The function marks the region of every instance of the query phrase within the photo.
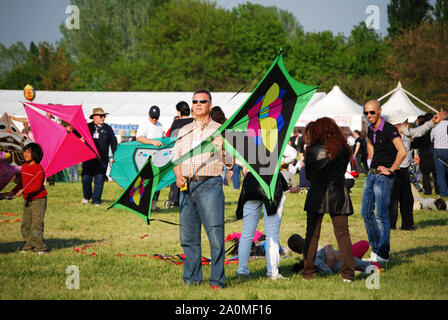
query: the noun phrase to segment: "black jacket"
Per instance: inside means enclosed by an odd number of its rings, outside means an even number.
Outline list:
[[[313,213],[320,214],[329,213],[333,216],[338,215],[349,215],[353,214],[353,208],[352,203],[344,182],[344,177],[348,163],[350,159],[350,151],[345,148],[343,148],[339,155],[332,159],[327,156],[325,152],[325,148],[321,143],[316,143],[310,146],[305,157],[305,167],[306,175],[310,182],[311,186],[308,191],[304,210]]]
[[[98,174],[102,173],[105,174],[107,169],[107,164],[109,161],[109,146],[114,154],[117,148],[117,140],[111,127],[105,123],[100,128],[92,122],[87,124],[93,138],[95,132],[98,131],[98,139],[93,139],[94,142],[100,156],[101,161],[97,158],[86,161],[82,163],[82,167],[83,173],[88,174]]]
[[[424,135],[418,138],[414,138],[411,144],[411,149],[418,149],[420,158],[420,170],[424,173],[435,172],[435,166],[433,156],[434,150],[434,146],[430,139],[430,131]]]
[[[254,176],[249,172],[246,176],[243,181],[242,188],[240,195],[236,212],[236,219],[243,219],[243,208],[246,201],[251,200],[258,200],[262,201],[266,208],[268,215],[272,215],[276,214],[278,206],[282,197],[284,191],[289,190],[288,185],[282,174],[279,173],[274,194],[274,198],[271,202],[267,197],[264,191]]]

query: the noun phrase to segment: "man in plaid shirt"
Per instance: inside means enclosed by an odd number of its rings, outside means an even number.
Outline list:
[[[203,279],[201,260],[202,255],[201,246],[201,225],[203,224],[209,240],[211,253],[211,268],[210,283],[211,289],[223,289],[225,281],[224,263],[225,257],[224,232],[224,195],[222,187],[223,183],[221,175],[223,171],[222,153],[223,141],[219,134],[211,140],[216,150],[208,145],[191,157],[178,164],[174,169],[176,177],[176,184],[181,190],[179,202],[180,212],[180,241],[186,255],[183,278],[185,285],[199,285]],[[211,119],[209,113],[212,106],[212,100],[210,92],[204,89],[199,89],[193,94],[192,108],[194,121],[181,128],[174,149],[173,162],[189,152],[203,141],[211,136],[221,125]]]

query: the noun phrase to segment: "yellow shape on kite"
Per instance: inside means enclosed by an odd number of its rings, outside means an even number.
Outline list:
[[[139,176],[134,185],[134,188],[135,192],[133,196],[134,203],[138,206],[139,206],[141,197],[140,194],[139,190],[139,186],[141,181],[141,176],[140,178]]]
[[[259,115],[259,122],[261,131],[261,135],[263,143],[267,149],[271,152],[274,150],[278,140],[278,136],[277,121],[275,118],[268,117],[269,105],[277,99],[279,95],[280,89],[277,83],[274,83],[268,90],[265,95],[263,99],[262,105],[260,109],[261,111]]]

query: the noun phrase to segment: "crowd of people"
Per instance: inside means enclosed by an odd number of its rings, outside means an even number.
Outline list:
[[[411,163],[420,163],[424,179],[424,193],[429,196],[433,190],[443,198],[448,197],[447,173],[448,169],[448,123],[445,112],[419,117],[416,128],[410,128],[407,115],[400,111],[395,113],[386,121],[378,101],[372,100],[364,104],[364,114],[369,124],[366,136],[355,129],[352,139],[348,139],[332,118],[324,117],[308,123],[303,131],[295,129],[283,156],[273,198],[269,198],[254,175],[236,159],[226,154],[223,138],[220,134],[212,139],[215,151],[197,154],[182,161],[173,168],[177,180],[171,186],[166,207],[179,207],[179,235],[185,258],[183,281],[186,286],[195,286],[203,281],[202,263],[201,230],[203,225],[210,244],[211,258],[210,289],[222,289],[226,283],[224,270],[225,250],[224,229],[225,221],[223,184],[232,177],[234,189],[241,189],[235,216],[244,222],[238,249],[238,266],[236,277],[244,278],[250,275],[248,263],[253,240],[260,218],[264,217],[267,277],[274,280],[285,278],[279,272],[281,246],[279,236],[287,192],[294,193],[307,190],[304,208],[307,218],[305,239],[296,234],[289,238],[288,246],[292,251],[303,255],[303,261],[292,269],[301,273],[304,279],[313,279],[318,272],[339,272],[345,282],[353,282],[356,270],[366,271],[371,264],[379,268],[390,259],[390,230],[396,228],[399,210],[401,214],[403,230],[415,230],[413,212],[416,200],[423,206],[424,199],[413,195],[409,173]],[[157,106],[150,107],[147,120],[138,128],[136,137],[137,142],[162,147],[161,137],[178,137],[174,145],[174,162],[209,137],[227,120],[222,109],[213,105],[211,93],[203,88],[193,93],[191,109],[184,100],[175,106],[178,114],[166,134],[159,120],[161,111]],[[24,217],[21,229],[25,244],[20,252],[35,251],[39,253],[46,252],[43,224],[47,202],[44,171],[40,163],[43,156],[42,148],[34,142],[24,147],[25,164],[21,168],[22,178],[10,192],[0,194],[0,199],[13,196],[24,196]],[[100,207],[107,168],[117,148],[117,140],[112,129],[105,121],[107,113],[101,108],[93,108],[88,127],[100,156],[82,163],[83,205],[90,203]],[[354,212],[350,194],[356,176],[361,172],[367,175],[363,188],[361,212],[368,240],[352,245],[348,219]],[[318,246],[324,213],[330,214],[338,250],[329,245]],[[446,207],[444,200],[432,202],[435,209]],[[159,193],[154,196],[152,211],[161,211],[157,206]],[[360,260],[370,247],[370,258]],[[299,173],[299,184],[294,178]],[[430,173],[435,181],[431,185]]]

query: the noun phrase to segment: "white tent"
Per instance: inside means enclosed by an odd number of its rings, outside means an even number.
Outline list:
[[[330,92],[324,96],[318,99],[315,103],[307,105],[295,125],[303,127],[308,123],[322,117],[328,117],[333,118],[340,127],[348,127],[352,130],[362,130],[362,124],[364,120],[363,115],[363,107],[358,104],[349,98],[338,86],[334,86]]]
[[[306,106],[307,107],[311,106],[316,103],[327,95],[326,94],[325,92],[315,92],[310,100]]]
[[[412,97],[433,111],[438,113],[438,111],[425,103],[407,91],[403,87],[399,81],[397,87],[382,97],[377,100],[380,101],[391,95],[388,101],[381,106],[382,114],[387,120],[395,111],[400,110],[404,112],[409,115],[408,122],[414,122],[419,115],[424,115],[426,112],[416,106],[415,106],[408,96]]]
[[[162,124],[166,132],[169,129],[174,118],[177,115],[175,105],[181,101],[186,101],[191,107],[191,100],[194,92],[84,92],[62,91],[36,91],[36,99],[32,102],[44,104],[82,105],[84,114],[87,119],[91,114],[93,108],[102,107],[105,112],[110,114],[106,117],[106,122],[112,126],[116,134],[124,132],[122,135],[132,135],[127,133],[136,130],[138,125],[148,118],[148,111],[151,106],[156,105],[161,109],[161,116],[159,120]],[[21,90],[0,90],[0,116],[5,112],[18,117],[27,117],[22,103],[25,99]],[[248,98],[251,93],[241,92],[232,99],[235,93],[231,92],[212,92],[213,105],[221,107],[228,119]]]

